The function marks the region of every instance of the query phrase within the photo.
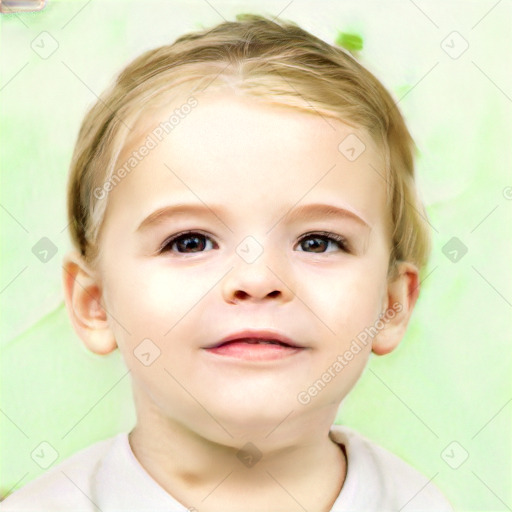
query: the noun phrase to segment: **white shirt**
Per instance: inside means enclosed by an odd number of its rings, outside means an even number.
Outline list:
[[[113,437],[94,444],[78,452],[11,495],[0,504],[0,509],[4,512],[24,511],[39,512],[118,512],[124,511],[141,512],[190,512],[187,508],[170,495],[148,474],[135,457],[130,446],[127,433],[121,433]],[[330,431],[330,437],[339,444],[344,445],[347,456],[347,473],[343,487],[330,512],[389,511],[399,512],[424,511],[440,512],[454,511],[432,482],[394,455],[345,426],[333,425]]]

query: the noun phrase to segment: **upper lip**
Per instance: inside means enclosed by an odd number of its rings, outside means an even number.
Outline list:
[[[300,348],[305,348],[304,346],[281,333],[270,330],[254,330],[249,329],[231,334],[203,348],[216,348],[228,342],[237,340],[252,339],[272,340],[291,347]]]

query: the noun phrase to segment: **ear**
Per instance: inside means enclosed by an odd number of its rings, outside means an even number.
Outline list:
[[[88,349],[97,354],[103,355],[111,352],[117,348],[116,341],[108,323],[106,312],[103,305],[102,290],[96,274],[88,267],[78,252],[71,252],[65,256],[63,263],[63,279],[66,307],[71,321],[76,332]]]
[[[419,273],[418,269],[414,264],[406,262],[398,262],[395,274],[388,280],[387,295],[383,302],[383,314],[380,319],[384,326],[375,337],[372,344],[372,351],[378,355],[383,355],[389,353],[397,347],[405,334],[411,315],[419,294]]]

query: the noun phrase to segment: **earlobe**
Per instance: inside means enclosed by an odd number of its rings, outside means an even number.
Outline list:
[[[74,251],[65,256],[63,263],[63,282],[66,306],[71,321],[76,332],[90,351],[101,355],[108,354],[117,348],[115,338],[110,328],[106,312],[102,303],[102,289],[97,276],[92,272],[78,253]]]
[[[378,355],[383,355],[388,353],[396,348],[404,336],[411,316],[419,294],[419,273],[418,269],[414,264],[406,262],[400,262],[397,269],[396,276],[388,282],[387,293],[387,302],[386,307],[381,319],[383,326],[375,337],[372,344],[372,351]]]

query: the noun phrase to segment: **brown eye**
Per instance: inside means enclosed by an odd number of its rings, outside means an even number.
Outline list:
[[[302,237],[299,241],[300,248],[303,248],[303,252],[323,253],[328,252],[334,252],[332,251],[326,251],[330,244],[338,245],[338,248],[345,252],[349,252],[347,247],[347,243],[345,238],[334,233],[311,233]]]
[[[174,236],[164,242],[160,252],[176,252],[182,254],[188,254],[192,253],[203,252],[208,243],[211,239],[205,235],[195,232],[186,232]]]

